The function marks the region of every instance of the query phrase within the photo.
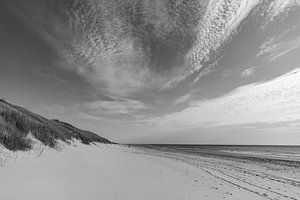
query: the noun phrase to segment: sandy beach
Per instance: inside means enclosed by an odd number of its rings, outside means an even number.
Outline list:
[[[114,145],[97,145],[87,146],[76,142],[70,146],[66,145],[59,150],[53,150],[41,145],[36,145],[35,151],[12,153],[1,148],[0,187],[0,200],[23,200],[46,199],[52,200],[81,199],[122,200],[159,199],[163,200],[204,199],[240,199],[244,200],[263,199],[292,199],[296,200],[300,198],[300,168],[276,163],[269,163],[248,159],[225,158],[214,156],[189,155],[146,148]]]
[[[300,0],[0,0],[0,200],[300,200],[300,10]]]

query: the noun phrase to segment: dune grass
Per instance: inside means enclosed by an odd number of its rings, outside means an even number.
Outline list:
[[[57,140],[68,142],[73,139],[79,140],[85,144],[89,144],[94,142],[105,143],[111,143],[110,141],[95,134],[91,132],[82,130],[64,122],[57,120],[51,120],[44,118],[29,111],[21,107],[16,106],[8,103],[2,99],[0,101],[0,143],[8,149],[13,151],[22,150],[29,150],[31,147],[31,140],[27,137],[30,132],[36,139],[40,141],[44,144],[50,147],[55,148],[57,144]]]

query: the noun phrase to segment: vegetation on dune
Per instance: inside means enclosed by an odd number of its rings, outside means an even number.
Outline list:
[[[55,148],[58,140],[68,142],[72,139],[76,139],[80,141],[85,144],[89,144],[94,142],[105,143],[111,143],[110,141],[95,134],[91,132],[87,131],[81,130],[71,125],[61,121],[57,120],[49,120],[33,113],[32,113],[25,109],[8,103],[4,100],[0,98],[0,143],[8,149],[13,151],[22,150],[29,150],[31,147],[31,141],[28,137],[29,133],[38,140],[44,144],[50,147]]]
[[[55,119],[56,120],[52,120],[69,131],[73,133],[72,134],[73,138],[80,140],[81,142],[85,144],[90,144],[91,142],[108,143],[112,143],[107,139],[103,138],[91,132],[79,129],[69,124]]]

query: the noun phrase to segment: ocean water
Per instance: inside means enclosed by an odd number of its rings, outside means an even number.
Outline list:
[[[201,155],[220,156],[246,158],[258,158],[271,159],[291,161],[295,161],[300,162],[300,146],[282,146],[276,145],[272,146],[268,145],[265,146],[261,145],[184,145],[162,144],[153,145],[141,145],[144,147],[166,152],[181,153],[195,155]]]

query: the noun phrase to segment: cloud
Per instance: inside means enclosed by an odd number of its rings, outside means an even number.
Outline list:
[[[187,95],[184,95],[176,99],[175,100],[173,104],[174,105],[176,105],[187,102],[191,97],[193,95],[189,94],[185,94]]]
[[[201,69],[200,71],[199,69],[199,73],[193,81],[191,85],[193,85],[197,83],[201,78],[209,74],[214,71],[215,71],[215,68],[218,64],[219,60],[214,61],[211,65],[210,63],[207,67]]]
[[[266,10],[268,14],[266,20],[266,24],[265,26],[273,22],[277,16],[279,16],[284,13],[295,7],[300,5],[300,1],[298,0],[278,0],[274,1],[271,1],[269,6]]]
[[[237,69],[231,68],[227,69],[226,68],[222,74],[223,77],[226,78],[233,76],[238,76],[242,78],[247,78],[253,75],[254,75],[255,72],[257,67],[255,66],[251,66],[253,67],[246,67],[248,68],[242,67],[241,67]]]
[[[255,73],[255,67],[250,67],[246,69],[241,73],[240,77],[241,76],[243,78],[247,78],[251,76]]]
[[[300,120],[300,70],[299,68],[273,80],[268,82],[248,85],[241,87],[222,97],[213,99],[197,101],[193,103],[187,108],[182,111],[168,114],[154,121],[156,124],[163,129],[177,130],[201,127],[211,127],[233,125],[239,125],[255,123],[269,123],[286,122]]]
[[[70,81],[67,80],[62,78],[62,77],[58,75],[60,74],[53,72],[55,71],[51,71],[49,68],[41,67],[37,67],[35,68],[33,73],[34,73],[38,76],[45,79],[46,80],[52,81],[55,82],[59,82],[63,84],[70,84]]]
[[[26,1],[18,0],[8,1],[27,23],[45,38],[48,43],[59,51],[63,57],[67,58],[73,64],[69,65],[88,81],[101,93],[118,97],[127,97],[150,90],[168,89],[174,87],[188,76],[201,69],[203,64],[208,61],[210,56],[224,45],[240,24],[260,1],[256,0],[216,0],[204,1],[194,0],[187,3],[179,1],[173,3],[171,8],[168,1],[106,1],[102,0],[96,1],[89,0],[81,1],[62,1],[58,0],[44,1],[30,0]]]
[[[120,118],[119,116],[121,115],[130,117],[130,124],[133,119],[139,120],[148,117],[141,112],[150,108],[150,106],[146,105],[140,101],[127,99],[120,99],[106,98],[110,100],[99,100],[83,103],[77,103],[65,105],[64,106],[56,104],[46,104],[38,107],[38,112],[49,118],[57,118],[61,120],[67,121],[74,120],[89,120],[107,122],[119,122],[126,123],[129,118]]]
[[[259,4],[259,0],[234,0],[230,1],[216,0],[210,0],[207,8],[205,16],[199,21],[197,38],[193,47],[189,52],[186,57],[186,61],[185,66],[186,66],[185,73],[176,80],[181,81],[186,77],[202,69],[204,63],[208,61],[211,55],[218,51],[219,48],[223,47],[226,43],[230,36],[234,34],[236,29],[243,20],[248,16],[250,12],[255,6]],[[173,82],[177,82],[173,80]]]
[[[295,50],[300,48],[300,37],[295,37],[291,39],[281,41],[279,40],[282,40],[282,36],[278,36],[280,37],[273,37],[265,42],[261,45],[259,53],[255,56],[257,57],[261,57],[268,62],[271,62],[276,60]]]
[[[127,99],[117,99],[113,100],[109,100],[111,101],[103,100],[99,100],[83,104],[83,109],[88,113],[94,115],[111,114],[109,115],[118,114],[123,114],[128,115],[136,113],[136,112],[147,108],[147,106],[143,103],[139,101]]]

